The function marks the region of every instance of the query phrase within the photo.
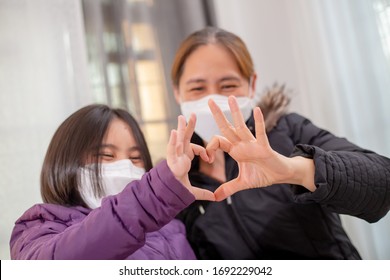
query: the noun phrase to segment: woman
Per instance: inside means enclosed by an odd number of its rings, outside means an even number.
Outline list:
[[[295,113],[285,114],[288,98],[279,93],[267,96],[260,106],[268,115],[263,124],[260,108],[252,111],[253,94],[255,90],[256,75],[251,57],[243,41],[234,34],[218,28],[206,28],[192,34],[183,41],[176,54],[172,68],[172,78],[175,96],[185,117],[195,112],[198,121],[191,142],[207,147],[210,161],[205,161],[200,158],[193,161],[189,176],[192,184],[214,192],[216,199],[223,202],[207,202],[197,201],[180,213],[179,218],[186,224],[187,236],[198,258],[203,259],[361,259],[359,254],[344,231],[338,214],[347,214],[361,218],[371,223],[380,220],[390,209],[390,160],[371,151],[365,150],[314,125],[307,119]],[[213,136],[221,133],[223,137]]]
[[[188,179],[188,172],[194,155],[200,155],[206,162],[208,158],[204,148],[189,143],[195,124],[195,117],[190,118],[187,126],[183,116],[178,117],[178,129],[172,131],[167,149],[167,160],[152,168],[151,158],[142,133],[135,119],[126,111],[119,109],[112,109],[104,105],[89,105],[75,112],[60,125],[53,137],[47,151],[41,174],[41,192],[44,203],[36,205],[26,211],[17,221],[13,230],[10,243],[12,259],[193,259],[195,256],[185,237],[184,227],[178,220],[174,220],[175,215],[196,199],[215,199],[211,192],[192,187]]]

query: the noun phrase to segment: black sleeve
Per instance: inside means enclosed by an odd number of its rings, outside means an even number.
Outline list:
[[[390,209],[390,159],[354,145],[345,139],[337,137],[325,130],[318,128],[308,120],[296,114],[291,114],[286,117],[291,133],[291,137],[296,145],[292,156],[302,156],[314,159],[315,167],[315,183],[318,189],[314,192],[303,191],[303,187],[293,185],[294,198],[297,203],[309,203],[314,202],[319,203],[331,211],[341,214],[346,214],[358,217],[370,222],[375,222],[385,216]]]

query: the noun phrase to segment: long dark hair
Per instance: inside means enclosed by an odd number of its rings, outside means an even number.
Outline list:
[[[85,165],[87,159],[94,155],[98,154],[99,148],[108,127],[113,118],[119,118],[128,124],[131,129],[135,140],[141,152],[141,158],[143,161],[145,170],[149,171],[152,167],[151,157],[143,134],[137,122],[127,111],[120,109],[113,109],[106,105],[94,104],[80,109],[67,118],[57,129],[49,145],[43,164],[41,174],[41,195],[44,202],[69,206],[74,206],[78,205],[87,207],[79,192],[79,168]],[[99,163],[97,163],[95,175],[95,193],[101,193],[102,189],[98,179],[99,173]]]

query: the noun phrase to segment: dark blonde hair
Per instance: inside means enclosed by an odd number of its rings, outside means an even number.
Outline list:
[[[115,118],[119,118],[129,125],[141,155],[145,170],[148,171],[152,168],[152,163],[150,154],[142,132],[137,122],[127,111],[120,109],[113,109],[105,105],[94,104],[81,108],[70,116],[59,126],[50,143],[44,160],[41,175],[41,195],[44,202],[69,206],[82,206],[87,207],[80,194],[79,189],[79,168],[85,165],[86,160],[98,154],[105,134],[111,121]],[[95,193],[101,193],[102,189],[99,178],[100,163],[97,161],[94,177],[94,189]]]
[[[254,72],[254,65],[250,54],[244,42],[236,35],[232,33],[216,27],[207,27],[189,35],[180,45],[176,53],[171,71],[171,78],[174,86],[178,87],[181,76],[184,70],[186,60],[195,50],[201,46],[211,44],[215,44],[223,47],[231,53],[237,64],[242,75],[249,81]]]

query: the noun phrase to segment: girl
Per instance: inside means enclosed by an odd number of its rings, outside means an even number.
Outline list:
[[[208,158],[204,148],[189,143],[195,124],[195,117],[190,118],[187,126],[184,117],[179,116],[177,130],[172,130],[167,149],[167,160],[152,168],[151,158],[142,133],[135,119],[126,111],[119,109],[112,109],[104,105],[90,105],[79,110],[66,119],[59,127],[53,137],[47,151],[41,174],[41,193],[44,203],[36,205],[26,211],[16,222],[10,241],[11,255],[12,259],[194,259],[194,254],[186,239],[183,224],[174,218],[176,214],[197,199],[215,200],[213,193],[190,186],[188,173],[194,155],[199,155],[207,162]]]

